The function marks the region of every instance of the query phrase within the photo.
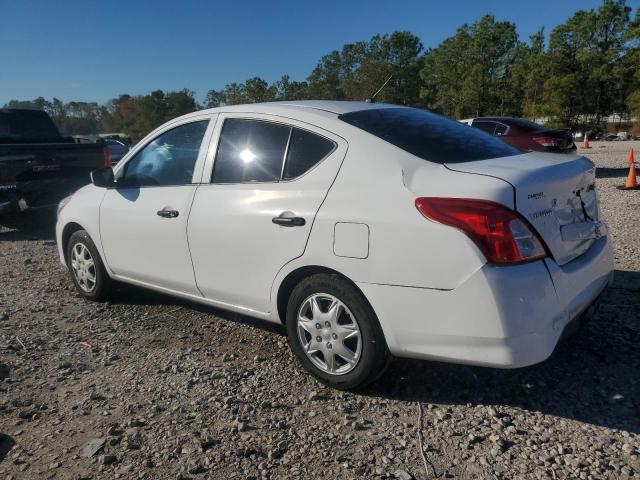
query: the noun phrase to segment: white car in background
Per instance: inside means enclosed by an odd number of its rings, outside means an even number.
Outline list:
[[[487,133],[421,110],[389,105],[348,102],[312,101],[233,106],[201,111],[175,119],[146,136],[115,168],[93,171],[92,184],[79,190],[60,205],[57,232],[60,259],[69,269],[80,294],[91,300],[104,300],[116,280],[286,325],[291,348],[304,367],[326,384],[345,389],[360,387],[380,375],[393,355],[497,367],[521,367],[543,361],[552,353],[563,331],[580,318],[593,313],[595,303],[612,278],[612,254],[606,229],[599,216],[593,163],[584,157],[521,152]]]

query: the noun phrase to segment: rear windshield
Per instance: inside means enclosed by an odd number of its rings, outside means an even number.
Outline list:
[[[45,112],[36,110],[22,110],[0,109],[0,143],[24,142],[37,141],[59,141],[61,138],[60,134],[50,118]]]
[[[399,107],[397,108],[384,108],[356,111],[340,115],[340,119],[372,134],[422,159],[436,163],[460,163],[516,155],[521,154],[519,150],[484,132],[466,125],[420,109]]]
[[[536,132],[546,130],[546,128],[534,122],[525,119],[517,118],[510,118],[507,122],[517,126],[521,129],[528,132]]]

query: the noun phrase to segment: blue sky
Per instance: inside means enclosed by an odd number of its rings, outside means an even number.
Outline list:
[[[300,81],[308,75],[321,56],[350,42],[369,39],[374,33],[389,33],[395,30],[408,30],[420,37],[426,48],[435,46],[465,22],[470,23],[491,12],[499,19],[516,23],[520,37],[524,39],[544,25],[548,31],[578,10],[597,7],[601,0],[537,0],[533,1],[493,0],[401,1],[397,0],[335,1],[281,1],[275,0],[223,2],[188,0],[121,1],[15,0],[0,0],[0,106],[11,99],[31,99],[39,96],[103,102],[121,93],[140,94],[156,89],[171,90],[186,88],[194,90],[199,101],[212,88],[218,89],[230,82],[260,76],[271,83],[285,73]],[[640,0],[627,0],[634,9],[640,6]]]

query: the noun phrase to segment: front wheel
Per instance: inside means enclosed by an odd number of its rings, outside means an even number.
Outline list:
[[[79,293],[84,297],[93,301],[102,301],[107,298],[113,286],[113,282],[108,275],[99,255],[95,245],[88,234],[85,230],[78,230],[70,236],[67,246],[67,264],[71,274],[72,279]]]
[[[294,353],[304,368],[325,384],[340,389],[356,389],[369,383],[382,374],[390,357],[382,331],[374,312],[362,294],[355,286],[339,275],[333,274],[317,274],[305,279],[295,288],[290,297],[287,308],[287,327],[289,343]]]

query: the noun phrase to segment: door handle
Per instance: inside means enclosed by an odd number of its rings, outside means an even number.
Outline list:
[[[157,215],[164,218],[175,218],[179,216],[179,212],[176,210],[170,209],[166,207],[161,210],[157,211]]]
[[[288,227],[300,226],[304,226],[306,222],[304,218],[300,217],[287,217],[280,216],[272,218],[272,222],[275,224]]]

